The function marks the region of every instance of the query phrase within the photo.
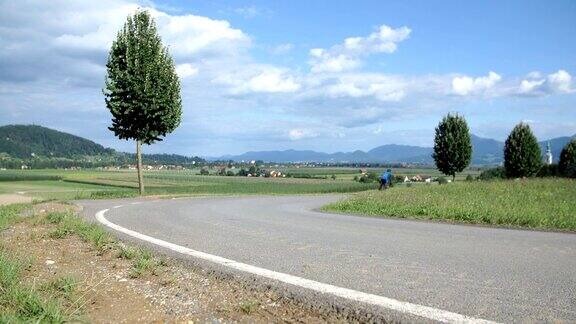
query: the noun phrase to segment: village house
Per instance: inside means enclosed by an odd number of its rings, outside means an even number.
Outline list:
[[[425,175],[413,175],[410,180],[413,182],[427,182],[427,183],[431,182],[432,179],[431,176]]]

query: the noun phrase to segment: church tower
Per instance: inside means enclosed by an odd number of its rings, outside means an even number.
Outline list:
[[[547,165],[551,165],[553,161],[552,153],[551,151],[550,142],[548,142],[547,145],[547,147],[545,155],[545,161],[544,161]]]

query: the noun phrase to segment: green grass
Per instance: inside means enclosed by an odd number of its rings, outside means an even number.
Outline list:
[[[182,171],[145,171],[145,177],[146,195],[213,195],[272,194],[305,194],[357,192],[374,188],[374,184],[359,183],[351,179],[306,179],[203,176],[197,175],[197,170],[186,170]],[[76,171],[60,170],[5,170],[0,172],[7,179],[18,177],[19,181],[0,181],[0,193],[22,193],[40,199],[57,199],[62,200],[131,197],[137,196],[137,176],[135,171],[109,171],[87,170]],[[41,180],[59,176],[63,180]],[[25,180],[35,178],[40,180]],[[320,172],[333,172],[316,170]]]
[[[65,314],[64,305],[72,302],[76,287],[76,281],[70,277],[58,277],[47,283],[30,285],[23,282],[22,273],[31,267],[31,260],[17,256],[0,248],[0,323],[62,323],[76,319],[70,314]],[[0,231],[23,219],[19,214],[31,205],[20,205],[0,206]],[[60,217],[52,216],[52,222]]]
[[[313,167],[285,168],[280,171],[309,175],[315,177],[328,177],[328,179],[278,178],[204,176],[198,175],[198,170],[164,171],[144,171],[146,195],[243,195],[266,194],[312,194],[357,192],[374,189],[376,185],[356,182],[352,179],[360,174],[359,168]],[[121,198],[135,197],[139,194],[136,171],[66,170],[2,170],[0,176],[6,181],[0,181],[0,193],[22,193],[40,199],[56,199],[61,200],[84,199]],[[437,170],[430,168],[393,168],[394,175],[411,176],[417,174],[435,176],[441,175]],[[467,170],[457,176],[457,180],[462,180],[469,174],[475,176],[480,172],[475,170]],[[372,168],[367,171],[379,173],[385,169]],[[336,176],[335,180],[331,179],[332,174]]]
[[[57,277],[41,285],[39,289],[44,292],[50,294],[50,298],[59,298],[64,299],[68,301],[73,301],[74,296],[77,286],[77,281],[74,277],[70,276],[60,276],[62,277]]]
[[[22,218],[20,215],[23,210],[30,207],[30,204],[11,204],[13,205],[0,206],[0,232],[6,228],[16,222]]]
[[[70,212],[56,212],[46,215],[46,221],[53,224],[56,224],[56,228],[48,234],[51,238],[60,239],[74,234],[77,235],[85,241],[89,243],[99,252],[103,252],[107,249],[110,248],[114,241],[111,235],[100,226],[94,223],[87,222]]]
[[[144,249],[140,249],[135,252],[133,264],[129,274],[130,278],[138,278],[143,276],[149,274],[157,275],[160,268],[165,263],[159,259],[155,258],[151,251]]]
[[[371,216],[442,220],[479,224],[576,231],[576,180],[551,178],[549,179],[529,179],[524,181],[514,180],[486,182],[461,182],[438,186],[428,185],[405,187],[395,187],[384,192],[370,191],[356,194],[350,198],[324,207],[326,211],[362,214]]]
[[[255,310],[256,311],[260,304],[258,301],[250,299],[251,300],[245,300],[241,301],[238,305],[238,308],[244,313],[248,315],[252,314]]]
[[[130,246],[128,246],[124,244],[118,244],[118,250],[117,257],[123,259],[131,260],[135,258],[138,254],[138,250]]]
[[[113,237],[98,224],[88,222],[73,213],[55,212],[47,214],[44,218],[45,222],[56,225],[55,229],[49,233],[49,237],[55,239],[61,239],[73,235],[77,235],[85,241],[89,243],[100,253],[107,251],[113,251],[118,258],[132,260],[132,267],[129,274],[131,278],[138,278],[148,274],[157,275],[160,269],[166,262],[155,257],[151,251],[143,248],[137,249],[116,241]]]
[[[75,286],[68,279],[43,285],[27,285],[22,282],[22,272],[31,266],[31,261],[17,256],[0,249],[0,323],[62,323],[70,319],[62,310],[62,304],[66,298],[72,294]],[[29,204],[0,206],[0,231],[23,219],[20,215],[25,209],[30,208]]]
[[[0,323],[64,323],[67,319],[62,310],[61,299],[57,298],[49,291],[50,287],[44,288],[26,285],[21,282],[22,271],[26,268],[26,263],[5,252],[0,252]]]

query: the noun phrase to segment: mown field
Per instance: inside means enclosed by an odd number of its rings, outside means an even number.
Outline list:
[[[262,178],[207,176],[201,176],[195,171],[146,171],[145,176],[146,194],[153,195],[204,195],[209,194],[230,195],[253,194],[301,194],[357,192],[375,188],[376,184],[359,183],[350,179],[309,179],[287,178]],[[56,170],[28,170],[24,171],[2,170],[0,174],[0,194],[11,193],[18,193],[42,199],[74,199],[120,197],[128,197],[137,195],[137,179],[135,171],[98,171],[94,170],[78,171]]]
[[[479,224],[576,231],[576,179],[567,179],[549,178],[545,179],[511,180],[479,182],[460,182],[437,186],[429,185],[406,187],[395,187],[383,192],[369,191],[355,194],[349,199],[326,206],[324,210],[334,212],[352,213],[380,217],[388,217],[441,220]]]

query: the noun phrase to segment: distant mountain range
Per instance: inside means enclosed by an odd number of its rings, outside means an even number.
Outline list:
[[[37,125],[7,125],[0,127],[0,158],[4,156],[24,160],[42,158],[55,159],[86,160],[86,157],[98,157],[97,161],[109,161],[122,164],[133,163],[135,154],[116,151],[84,138]],[[348,152],[325,153],[308,150],[254,151],[238,155],[227,155],[209,160],[226,160],[241,161],[262,160],[268,162],[316,162],[369,163],[409,163],[432,164],[432,148],[406,145],[387,144],[372,149],[366,152],[359,150]],[[493,139],[484,138],[472,135],[473,154],[472,165],[495,165],[502,163],[504,143]],[[176,154],[144,154],[143,159],[145,164],[188,164],[205,161],[198,157],[189,157]],[[558,160],[561,150],[575,135],[571,137],[560,137],[540,142],[541,149],[544,154],[548,141],[551,146],[554,161]]]
[[[366,152],[359,150],[351,152],[346,152],[326,153],[308,150],[261,151],[253,151],[238,155],[225,155],[211,160],[224,160],[243,161],[260,160],[268,162],[330,162],[334,163],[338,162],[349,163],[409,163],[432,164],[433,160],[431,156],[433,149],[430,147],[390,144],[386,144],[372,149]],[[498,141],[493,139],[483,138],[475,135],[471,135],[473,150],[472,165],[495,165],[500,164],[503,160],[503,154],[504,142]],[[560,137],[540,142],[542,153],[544,153],[548,142],[550,143],[554,161],[558,160],[561,150],[575,135],[571,137]]]
[[[37,158],[55,159],[86,160],[87,157],[98,157],[98,160],[107,161],[122,164],[134,163],[135,154],[131,153],[118,152],[113,149],[105,147],[90,140],[67,133],[36,125],[8,125],[4,126],[0,126],[0,154],[6,155],[12,158],[20,159],[25,161]],[[143,162],[146,164],[189,164],[195,162],[205,161],[198,157],[190,157],[174,154],[143,154]]]

